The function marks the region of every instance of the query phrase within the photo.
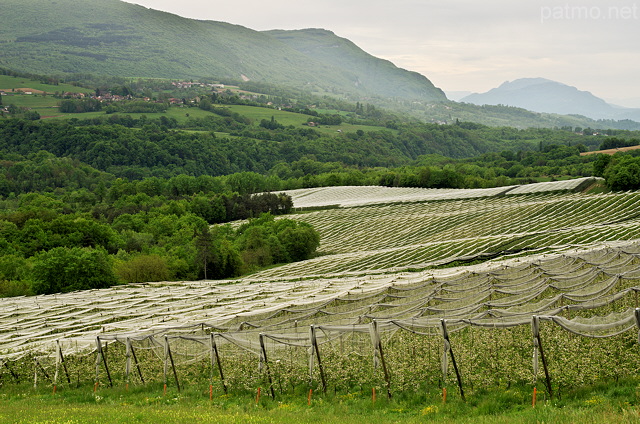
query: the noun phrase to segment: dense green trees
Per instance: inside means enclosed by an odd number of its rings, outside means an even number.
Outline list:
[[[260,123],[260,127],[267,129],[273,130],[284,129],[284,126],[274,119],[274,115],[273,117],[272,115],[270,120],[264,119],[262,119]]]
[[[81,100],[75,99],[66,99],[60,101],[58,106],[60,112],[65,113],[76,113],[93,112],[102,110],[102,104],[99,100],[95,99],[85,99]]]
[[[322,163],[335,162],[348,166],[363,167],[391,167],[409,165],[424,154],[438,154],[452,158],[475,157],[489,152],[512,151],[540,151],[551,145],[569,146],[583,144],[588,148],[596,148],[605,137],[601,136],[586,137],[562,130],[493,128],[475,125],[396,124],[397,130],[324,135],[312,128],[286,128],[271,130],[242,122],[245,118],[222,117],[212,114],[206,118],[192,118],[184,125],[194,125],[207,131],[195,132],[172,131],[179,126],[176,120],[162,116],[158,119],[129,118],[119,115],[111,115],[101,120],[88,120],[69,122],[55,121],[35,122],[16,119],[0,120],[0,156],[19,155],[26,158],[40,151],[46,151],[58,158],[79,161],[101,171],[130,179],[139,179],[152,176],[167,178],[183,174],[196,176],[203,175],[219,176],[242,172],[265,174],[280,163],[290,163],[310,158]],[[209,131],[225,131],[236,138],[229,138],[216,136]],[[214,112],[222,113],[228,109],[216,107]],[[268,127],[273,122],[265,120]]]
[[[228,186],[215,178],[183,176],[168,180],[155,178],[134,182],[121,179],[98,181],[92,194],[85,187],[74,190],[74,184],[50,193],[34,192],[9,196],[0,201],[0,295],[44,293],[106,287],[117,282],[136,282],[204,278],[223,278],[232,277],[277,263],[299,260],[313,254],[308,245],[286,241],[290,239],[318,236],[312,229],[292,223],[286,226],[297,230],[282,239],[267,257],[257,260],[262,235],[271,244],[282,226],[269,214],[248,224],[256,234],[248,244],[240,231],[235,231],[228,227],[215,227],[209,231],[208,226],[212,223],[255,217],[265,212],[276,214],[288,213],[292,206],[291,198],[281,194],[240,194],[226,191]],[[209,234],[203,242],[202,234]],[[250,181],[253,175],[245,175]]]
[[[640,189],[640,156],[628,154],[622,154],[618,153],[614,156],[602,155],[597,162],[598,165],[597,169],[600,176],[604,177],[608,187],[614,190],[635,190]]]
[[[264,214],[258,218],[252,219],[235,229],[229,226],[208,228],[203,229],[197,233],[196,244],[201,278],[225,278],[232,277],[276,264],[304,260],[312,257],[320,242],[320,236],[310,225],[287,219],[281,219],[275,220],[272,214]]]
[[[616,137],[609,137],[604,140],[599,147],[600,150],[603,150],[619,148],[633,146],[640,144],[640,140],[634,138],[630,139],[623,139]]]
[[[79,290],[105,288],[117,282],[107,251],[100,249],[57,247],[53,249],[39,253],[33,258],[33,269],[32,273],[34,282],[32,288],[35,293],[49,294]]]

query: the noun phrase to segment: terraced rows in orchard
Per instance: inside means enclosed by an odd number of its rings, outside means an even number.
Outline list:
[[[595,194],[551,191],[543,192],[534,184],[529,194],[522,189],[475,198],[457,198],[451,193],[452,200],[416,201],[336,208],[302,213],[292,217],[312,224],[321,234],[320,257],[303,263],[295,263],[258,274],[256,278],[269,278],[275,276],[319,275],[418,268],[483,254],[492,255],[516,251],[543,249],[553,246],[569,246],[618,240],[628,240],[640,237],[640,193],[634,192]],[[300,196],[300,204],[311,207],[308,196]],[[299,205],[294,195],[294,205]]]

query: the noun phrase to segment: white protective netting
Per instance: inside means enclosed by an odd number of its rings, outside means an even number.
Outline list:
[[[318,356],[325,354],[327,378],[368,379],[364,372],[368,359],[380,366],[384,347],[391,347],[388,361],[411,360],[421,354],[447,371],[448,352],[456,348],[466,350],[462,366],[468,370],[485,360],[480,353],[492,350],[492,343],[499,339],[503,349],[522,346],[514,355],[536,355],[537,342],[531,345],[532,328],[556,328],[573,337],[597,340],[620,337],[637,330],[635,314],[640,286],[640,226],[634,206],[640,193],[617,193],[602,195],[558,194],[560,183],[543,190],[529,188],[526,194],[510,189],[504,196],[456,193],[451,200],[426,201],[381,199],[375,206],[326,210],[300,215],[323,231],[325,247],[344,252],[266,271],[236,281],[164,282],[74,293],[6,299],[0,305],[0,357],[6,374],[22,358],[33,358],[34,375],[53,381],[72,378],[73,371],[67,373],[65,358],[78,368],[90,362],[97,380],[103,380],[109,362],[125,370],[126,377],[161,374],[166,383],[177,367],[181,374],[219,375],[223,364],[236,361],[228,381],[248,386],[256,382],[255,363],[262,372],[270,365],[274,375],[286,375],[290,381],[298,381],[302,367],[310,380],[319,378]],[[496,256],[496,260],[482,264],[446,269],[411,270],[454,261]],[[493,353],[485,366],[498,376],[509,355]],[[539,254],[519,258],[508,253],[522,249]],[[554,332],[552,342],[559,344],[565,341]],[[445,328],[452,339],[442,342]],[[356,371],[349,369],[348,364],[359,364]],[[154,372],[153,362],[161,364]],[[347,223],[352,225],[346,238]]]
[[[16,305],[4,315],[12,318],[17,331],[38,321],[40,330],[28,336],[5,337],[5,361],[29,354],[34,358],[35,375],[56,382],[63,381],[64,359],[74,354],[95,355],[96,380],[104,378],[107,357],[125,367],[127,381],[142,371],[137,361],[132,362],[135,353],[160,364],[165,383],[173,378],[175,368],[207,363],[209,368],[200,372],[217,376],[221,355],[224,362],[234,357],[243,357],[247,363],[256,361],[259,370],[277,364],[281,369],[303,359],[311,380],[318,372],[317,356],[323,351],[340,352],[347,357],[373,358],[374,367],[381,364],[382,347],[397,338],[398,331],[441,341],[445,322],[447,333],[456,334],[470,327],[490,329],[494,331],[533,326],[534,339],[540,321],[552,324],[571,334],[591,338],[607,338],[638,330],[637,310],[640,285],[640,254],[635,243],[508,262],[493,268],[482,265],[471,268],[318,281],[314,280],[277,284],[236,284],[214,288],[201,283],[152,288],[147,286],[131,290],[118,289],[99,291],[100,296],[81,308],[77,300],[78,293],[46,297],[15,299]],[[439,359],[443,371],[449,370],[447,353],[453,346],[445,339]],[[90,323],[92,330],[77,335],[79,322]],[[73,304],[72,312],[56,314],[55,307]],[[28,300],[33,302],[31,308],[15,308]],[[103,344],[110,346],[107,355],[103,351]],[[537,356],[537,344],[534,340],[533,351]]]

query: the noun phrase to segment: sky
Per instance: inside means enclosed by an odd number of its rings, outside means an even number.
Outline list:
[[[281,29],[324,28],[352,41],[368,53],[389,60],[399,67],[423,74],[447,93],[459,91],[485,92],[507,81],[531,77],[543,77],[588,91],[615,104],[631,107],[640,107],[640,0],[404,0],[228,0],[125,0],[132,3],[194,19],[222,21],[240,25],[256,30]]]

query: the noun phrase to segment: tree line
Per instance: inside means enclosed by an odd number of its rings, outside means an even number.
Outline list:
[[[319,244],[319,235],[311,226],[286,219],[273,219],[292,210],[292,202],[289,196],[273,193],[251,194],[255,187],[229,178],[228,186],[212,178],[178,177],[170,181],[156,178],[130,182],[96,171],[88,172],[87,166],[41,154],[39,158],[42,166],[52,172],[49,176],[61,184],[52,191],[28,191],[3,197],[0,201],[0,295],[15,295],[49,293],[106,287],[118,283],[168,280],[235,277],[274,264],[305,259],[312,256]],[[249,221],[237,228],[222,223],[243,219]],[[242,193],[227,191],[234,184],[247,191]]]

